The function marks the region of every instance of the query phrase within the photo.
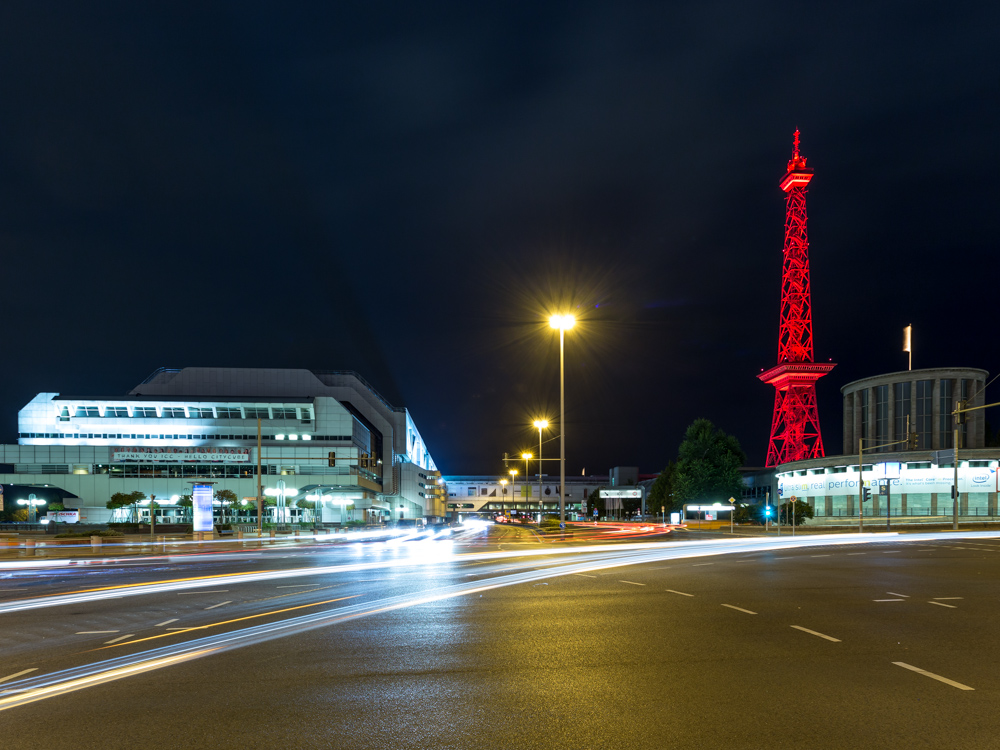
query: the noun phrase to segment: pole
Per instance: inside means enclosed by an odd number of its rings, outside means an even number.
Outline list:
[[[538,522],[541,523],[543,513],[542,494],[542,477],[541,473],[542,463],[542,427],[538,427],[539,435],[539,445],[538,468],[538,478],[539,500],[539,517]]]
[[[530,474],[529,463],[530,459],[525,458],[525,469],[526,467],[525,476],[525,487],[527,488],[526,493],[530,493]],[[528,506],[531,503],[526,503],[526,510],[529,510]]]
[[[565,517],[565,437],[566,431],[565,408],[564,369],[564,340],[565,332],[564,328],[560,326],[560,496],[559,500],[560,516],[560,529],[564,529]]]
[[[257,423],[257,515],[258,536],[262,536],[262,511],[263,499],[261,477],[261,419],[257,418]]]
[[[155,528],[155,494],[150,494],[150,541],[152,542],[154,538]]]
[[[885,479],[886,485],[886,499],[887,521],[887,532],[891,531],[891,481],[887,478]]]
[[[863,533],[863,507],[864,493],[863,470],[863,437],[859,437],[859,487],[858,494],[859,516],[859,533]]]
[[[792,536],[795,537],[796,523],[796,513],[797,497],[793,495],[791,498],[791,504],[792,526]]]
[[[953,491],[954,495],[953,512],[953,529],[958,531],[959,507],[959,479],[958,475],[959,459],[958,449],[959,437],[958,412],[954,412],[954,435],[953,439],[954,455],[954,480]]]

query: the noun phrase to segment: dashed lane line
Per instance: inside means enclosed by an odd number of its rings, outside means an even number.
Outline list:
[[[578,574],[574,574],[574,575],[591,578],[593,579],[597,577],[597,576],[590,575],[577,573]]]
[[[623,580],[621,580],[618,582],[639,586],[644,586],[647,584]]]
[[[825,634],[800,626],[796,625],[792,625],[791,628],[796,629],[801,631],[824,639],[833,642],[841,643],[841,640]]]
[[[178,618],[173,618],[157,624],[153,626],[156,627],[161,627],[169,624],[173,622],[177,621]]]
[[[200,591],[184,592],[178,592],[177,596],[178,595],[196,595],[214,593],[224,593],[229,591],[227,590],[216,590],[204,591],[198,590]]]
[[[117,633],[121,631],[117,630],[100,630],[98,631],[79,631],[75,634],[104,634]]]
[[[689,597],[693,597],[695,595],[688,593],[675,590],[669,590],[669,588],[666,592]]]
[[[105,642],[105,644],[113,644],[118,642],[127,638],[133,637],[134,634],[126,634],[128,635],[123,635],[111,640]]]
[[[721,606],[725,607],[739,611],[749,614],[754,615],[758,614],[758,613],[739,607],[733,605],[725,604],[721,604]]]
[[[37,671],[38,668],[30,668],[16,673],[11,674],[4,677],[0,677],[0,683],[10,680],[23,675],[28,674],[34,671]]]
[[[930,601],[929,603],[939,606],[943,607],[952,608],[958,608],[954,605],[946,604],[942,602],[936,601]]]
[[[714,563],[699,563],[701,564],[696,564],[692,565],[692,567],[705,566],[710,565],[714,565]]]
[[[909,598],[909,595],[905,595],[900,593],[888,591],[886,593],[896,597]]]
[[[961,690],[970,691],[976,690],[971,687],[944,677],[903,662],[891,662],[895,665],[903,668],[931,678],[944,683]]]
[[[932,599],[936,601],[947,600],[961,600],[964,598],[962,597],[935,597]]]
[[[227,604],[232,603],[232,599],[228,601],[222,602],[205,608],[203,609],[208,610],[215,609],[215,608],[223,606]]]
[[[888,602],[905,601],[905,599],[901,598],[898,598],[894,599],[876,599],[871,601],[878,602]]]

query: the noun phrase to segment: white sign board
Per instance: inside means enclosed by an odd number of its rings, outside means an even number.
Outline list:
[[[193,531],[197,532],[202,531],[209,531],[213,530],[213,517],[212,502],[213,496],[212,485],[208,484],[195,484],[192,493],[193,519]]]
[[[599,489],[599,496],[603,498],[620,498],[641,499],[642,495],[642,490],[640,489],[620,490],[616,489]]]
[[[74,523],[80,522],[80,514],[79,510],[65,510],[61,511],[47,511],[46,518],[51,522]]]
[[[250,463],[250,448],[220,447],[167,447],[123,446],[111,448],[111,461],[116,462],[175,463]]]

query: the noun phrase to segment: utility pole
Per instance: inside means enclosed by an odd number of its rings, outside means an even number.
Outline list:
[[[257,418],[257,423],[257,516],[257,525],[258,537],[262,536],[262,511],[263,499],[261,473],[261,418]]]

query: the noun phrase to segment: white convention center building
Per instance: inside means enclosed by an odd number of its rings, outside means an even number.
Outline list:
[[[107,504],[113,494],[139,492],[161,504],[158,521],[182,520],[184,509],[176,506],[177,498],[190,494],[193,482],[211,482],[215,492],[229,489],[243,506],[256,506],[258,462],[262,489],[267,496],[283,495],[287,506],[294,507],[300,499],[309,498],[317,521],[334,524],[355,520],[372,523],[421,518],[433,522],[445,519],[445,490],[434,462],[407,409],[391,405],[357,373],[348,371],[190,367],[181,369],[159,369],[122,397],[67,396],[56,393],[40,393],[18,413],[18,445],[0,445],[0,478],[7,504],[29,496],[79,509],[80,522],[103,523],[113,519]],[[262,452],[258,458],[258,425]]]

